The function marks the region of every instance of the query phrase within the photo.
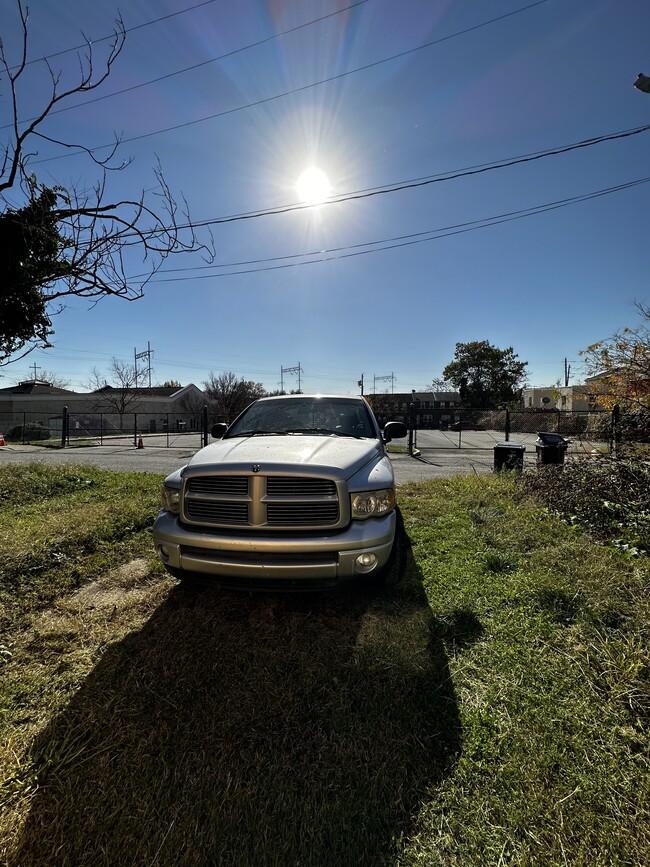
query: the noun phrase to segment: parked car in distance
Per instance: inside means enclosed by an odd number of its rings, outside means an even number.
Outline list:
[[[481,431],[485,430],[484,426],[467,420],[464,420],[453,423],[448,426],[448,429],[452,431],[457,431],[468,430]]]
[[[154,524],[153,535],[157,554],[169,572],[185,582],[257,590],[294,590],[322,589],[362,576],[383,586],[399,580],[399,517],[396,508],[394,474],[385,446],[394,438],[406,437],[407,427],[401,422],[387,422],[382,432],[368,404],[362,396],[290,395],[255,400],[231,425],[214,425],[212,435],[220,440],[203,448],[186,465],[166,478],[162,491],[162,508]]]

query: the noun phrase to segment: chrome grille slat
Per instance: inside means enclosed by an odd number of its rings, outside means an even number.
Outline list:
[[[187,489],[189,494],[218,495],[223,495],[227,496],[238,495],[246,496],[248,493],[248,476],[233,476],[225,475],[219,476],[193,477],[189,479]]]
[[[272,497],[294,497],[310,496],[324,497],[331,496],[336,497],[336,485],[332,480],[304,477],[300,478],[292,477],[267,477],[267,496]]]
[[[244,525],[248,523],[248,504],[244,502],[226,502],[189,500],[187,504],[187,514],[189,518],[204,523],[239,525]]]
[[[332,525],[338,521],[338,502],[322,503],[281,504],[271,503],[267,504],[267,524],[290,526],[297,526]]]
[[[185,480],[183,515],[187,522],[206,527],[219,526],[250,528],[257,527],[276,531],[282,529],[336,528],[339,524],[341,515],[337,483],[331,479],[307,476],[226,475],[213,474],[191,476]]]

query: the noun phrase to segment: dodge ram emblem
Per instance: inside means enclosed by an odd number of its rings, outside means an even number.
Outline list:
[[[252,467],[252,471],[256,473],[260,471],[260,465],[258,464],[253,464]]]

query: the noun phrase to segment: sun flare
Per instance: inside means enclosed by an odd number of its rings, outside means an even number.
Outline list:
[[[327,175],[321,170],[315,167],[309,167],[303,171],[298,179],[296,187],[299,199],[303,203],[311,205],[319,204],[325,201],[331,195],[331,186]]]

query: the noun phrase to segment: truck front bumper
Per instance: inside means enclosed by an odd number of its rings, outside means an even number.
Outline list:
[[[352,522],[348,528],[331,534],[294,534],[254,533],[197,529],[182,524],[177,516],[161,511],[154,524],[153,535],[157,555],[170,570],[200,575],[220,586],[271,586],[290,589],[332,586],[347,579],[380,571],[389,560],[396,532],[396,516],[394,512],[380,518]]]

